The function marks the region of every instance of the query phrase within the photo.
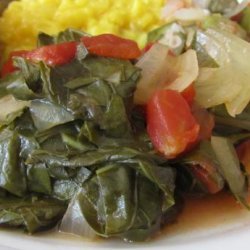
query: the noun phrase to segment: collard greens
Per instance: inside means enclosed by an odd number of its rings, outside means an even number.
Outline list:
[[[140,77],[140,70],[129,61],[89,55],[82,45],[78,50],[78,54],[74,60],[61,66],[50,67],[41,62],[36,64],[15,56],[14,63],[19,70],[1,80],[0,110],[4,110],[0,116],[0,183],[1,190],[0,209],[0,223],[12,226],[23,226],[30,233],[54,226],[61,220],[67,209],[68,204],[76,199],[80,208],[77,216],[83,216],[90,227],[99,235],[106,237],[115,236],[131,241],[138,241],[146,239],[161,226],[163,220],[175,204],[174,193],[176,172],[164,159],[157,155],[152,150],[149,140],[145,138],[145,124],[139,122],[134,114],[133,95],[137,81]],[[55,38],[44,34],[39,34],[39,45],[45,45],[78,39],[85,34],[72,30],[67,30]]]

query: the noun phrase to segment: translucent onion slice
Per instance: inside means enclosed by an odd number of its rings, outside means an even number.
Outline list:
[[[243,0],[237,2],[242,2],[238,4],[236,8],[226,13],[225,12],[225,16],[229,18],[235,16],[241,12],[247,7],[250,2],[250,0],[246,0],[242,1]]]
[[[240,93],[241,86],[234,83],[237,81],[236,76],[230,72],[231,69],[227,67],[224,67],[220,69],[214,68],[201,68],[200,73],[195,85],[196,91],[196,101],[202,106],[206,108],[212,107],[220,104],[230,102],[234,98],[237,93]],[[231,77],[228,82],[228,78],[229,74]]]
[[[163,16],[161,17],[167,20],[171,19],[173,15],[177,10],[185,7],[185,1],[183,0],[169,0],[165,6],[163,7],[161,15]]]
[[[90,227],[82,214],[80,207],[76,199],[73,198],[69,205],[67,210],[65,214],[59,227],[59,231],[65,233],[67,233],[75,235],[83,236],[89,239],[93,239],[96,238],[96,235],[92,228]]]
[[[145,53],[143,57],[139,60],[136,66],[142,69],[142,76],[138,84],[136,89],[134,98],[136,104],[140,104],[142,105],[148,102],[153,93],[158,89],[171,89],[176,90],[180,92],[187,88],[193,81],[197,78],[199,69],[198,64],[196,53],[194,50],[189,50],[183,54],[179,56],[173,56],[168,53],[169,49],[165,46],[161,44],[155,44],[149,51]]]
[[[193,0],[192,2],[195,7],[199,7],[205,9],[207,9],[208,8],[211,1],[212,0]]]
[[[197,100],[199,104],[207,108],[221,104],[226,104],[227,110],[230,115],[234,116],[241,113],[250,101],[250,66],[249,62],[250,54],[250,44],[247,42],[232,34],[220,30],[220,31],[213,29],[209,29],[204,32],[200,31],[197,33],[197,37],[204,46],[207,52],[220,66],[219,68],[201,69],[199,77],[196,83],[197,96]]]
[[[166,85],[165,88],[175,90],[181,92],[185,89],[194,81],[195,81],[198,76],[199,70],[196,52],[195,51],[190,49],[183,54],[177,57],[169,57],[168,64],[167,72],[166,81],[170,85]]]
[[[187,24],[196,22],[204,20],[210,13],[207,9],[195,8],[183,8],[176,11],[173,16],[175,18],[173,19],[179,21],[182,23]]]
[[[137,86],[134,97],[136,104],[145,104],[157,88],[158,85],[164,81],[165,75],[164,73],[167,62],[169,48],[161,44],[156,43],[151,47],[149,51],[147,51],[137,63],[136,66],[142,69],[142,75],[140,80]]]

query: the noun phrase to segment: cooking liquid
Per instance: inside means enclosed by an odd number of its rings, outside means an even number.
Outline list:
[[[250,212],[237,203],[230,193],[222,192],[221,193],[202,198],[186,198],[184,208],[182,212],[174,223],[168,225],[151,240],[145,243],[125,243],[118,239],[103,239],[99,237],[92,239],[87,239],[82,237],[56,232],[56,230],[52,230],[45,232],[35,234],[31,236],[25,233],[11,229],[1,229],[0,236],[8,242],[8,246],[13,247],[17,244],[25,244],[27,250],[33,249],[34,244],[50,247],[48,250],[61,246],[66,249],[68,247],[75,247],[78,249],[106,248],[104,249],[135,248],[140,248],[160,246],[178,246],[182,242],[193,242],[201,240],[203,238],[208,239],[211,235],[211,239],[219,234],[238,229],[245,226],[250,226]]]
[[[166,240],[172,242],[185,239],[190,240],[200,239],[204,237],[208,237],[220,233],[233,230],[243,226],[250,225],[250,212],[239,204],[230,193],[224,192],[220,192],[222,193],[201,198],[186,198],[184,208],[182,213],[178,217],[176,222],[166,226],[161,232],[157,235],[156,240],[163,240],[164,237],[169,238]]]

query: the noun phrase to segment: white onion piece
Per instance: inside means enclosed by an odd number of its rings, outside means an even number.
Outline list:
[[[163,7],[161,15],[163,19],[171,19],[171,18],[173,15],[177,10],[182,8],[185,7],[185,3],[184,0],[172,0],[168,1],[165,7]]]
[[[184,45],[184,40],[186,39],[182,38],[185,36],[185,31],[182,27],[182,26],[176,23],[174,23],[170,25],[170,26],[165,32],[164,36],[159,40],[159,44],[160,43],[169,47],[172,49],[175,49]]]
[[[203,107],[211,107],[220,104],[226,104],[227,110],[230,115],[234,116],[241,113],[248,104],[250,100],[250,66],[249,62],[250,54],[250,47],[249,43],[232,34],[219,30],[209,29],[205,32],[198,32],[197,37],[201,36],[201,41],[208,45],[206,48],[207,52],[220,66],[219,68],[209,69],[201,69],[199,78],[196,82],[197,100]]]
[[[202,106],[206,108],[212,107],[221,104],[228,102],[234,98],[241,90],[241,86],[236,84],[237,79],[235,79],[236,75],[232,74],[231,68],[225,67],[218,69],[216,68],[201,68],[199,76],[195,84],[196,94],[196,101]],[[228,78],[229,75],[230,81]]]
[[[155,44],[138,62],[136,66],[142,69],[142,76],[138,84],[135,93],[134,99],[136,104],[142,105],[148,102],[151,97],[156,90],[161,89],[171,89],[176,90],[180,92],[186,88],[197,78],[198,74],[198,63],[196,53],[194,50],[189,50],[183,54],[175,57],[168,54],[168,49],[166,46],[159,44]]]
[[[242,1],[239,5],[238,3],[237,7],[229,12],[226,13],[225,16],[230,18],[231,17],[235,16],[244,10],[250,2],[250,0],[244,0],[246,1]]]
[[[169,51],[168,47],[165,46],[161,44],[156,43],[151,47],[149,51],[147,51],[137,63],[136,66],[142,69],[142,76],[137,86],[134,97],[136,105],[137,104],[145,104],[149,99],[156,89],[158,84],[162,83],[164,79],[165,75],[164,70],[165,72],[165,66],[167,63],[168,51]]]
[[[83,236],[89,239],[93,239],[97,237],[94,231],[89,225],[82,214],[81,210],[77,201],[73,198],[69,205],[67,210],[65,214],[59,227],[59,231],[65,233],[67,233],[75,235]]]
[[[199,68],[198,63],[197,56],[195,51],[190,49],[183,54],[177,57],[170,57],[168,61],[168,67],[167,72],[166,82],[170,84],[165,86],[165,88],[179,91],[180,92],[187,88],[191,83],[195,81],[198,76],[199,72]]]
[[[208,8],[211,1],[212,0],[194,0],[192,1],[194,6],[197,7],[201,8],[206,9]]]
[[[183,8],[176,11],[173,16],[175,20],[179,21],[183,23],[191,23],[201,21],[205,19],[210,13],[208,10],[199,8]]]
[[[187,34],[186,39],[186,48],[188,48],[192,47],[192,44],[195,38],[196,32],[196,30],[192,28],[187,28],[186,33]]]

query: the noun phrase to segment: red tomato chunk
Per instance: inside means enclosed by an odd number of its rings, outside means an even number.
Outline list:
[[[158,90],[153,96],[147,105],[147,130],[150,137],[154,146],[158,151],[162,153],[168,158],[174,158],[185,151],[192,144],[197,140],[199,134],[200,126],[196,121],[192,114],[189,106],[186,100],[182,96],[179,92],[171,90]]]
[[[134,59],[139,57],[141,53],[141,52],[136,42],[133,41],[128,39],[121,38],[117,36],[110,34],[104,34],[100,35],[91,37],[82,37],[82,41],[89,52],[89,53],[101,56],[117,58],[124,59]]]

